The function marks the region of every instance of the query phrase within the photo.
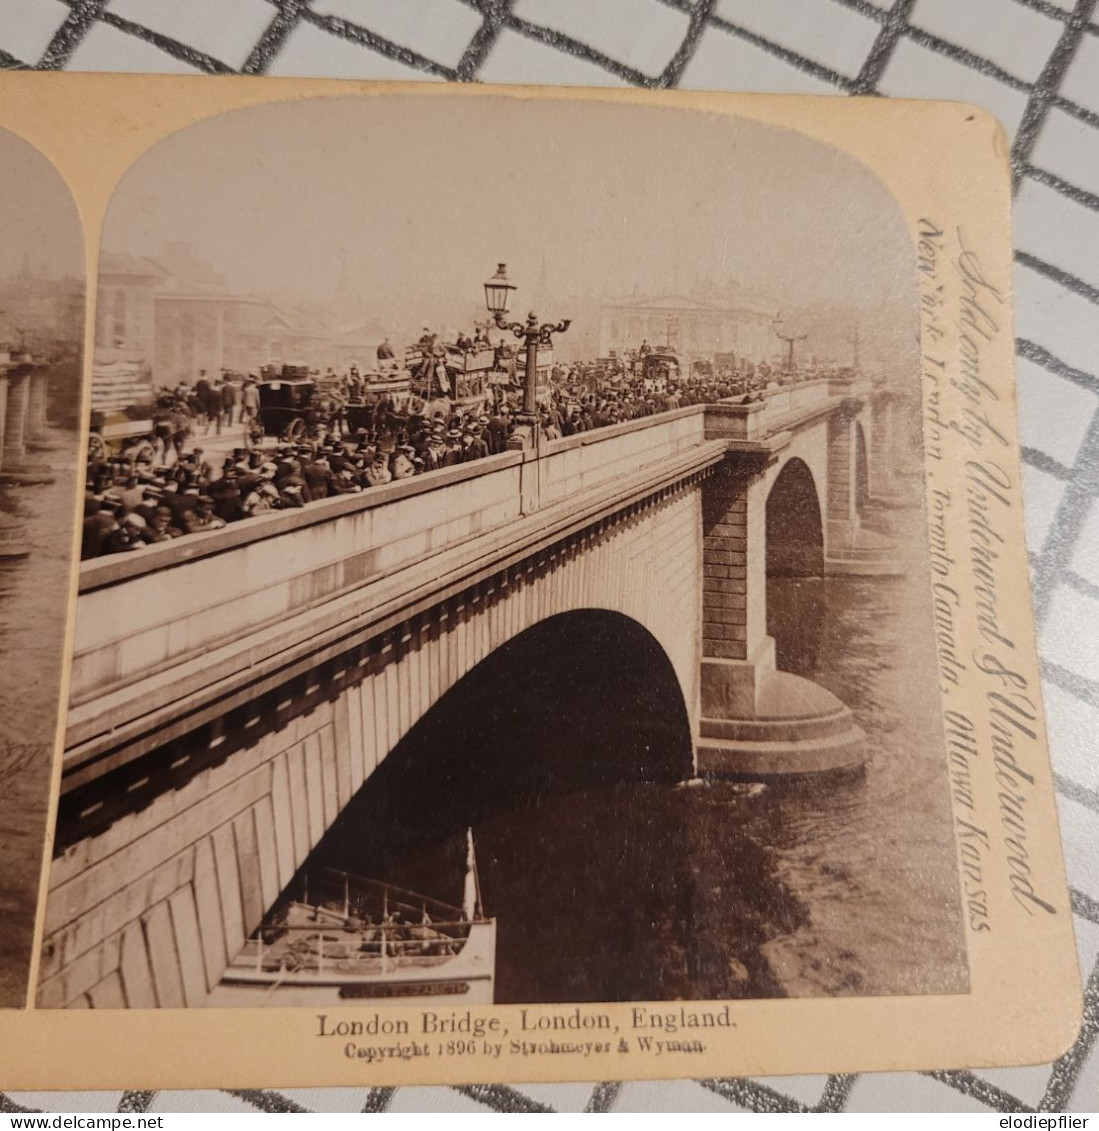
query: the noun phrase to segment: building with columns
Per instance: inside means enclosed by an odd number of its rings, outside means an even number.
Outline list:
[[[225,371],[256,374],[263,365],[304,364],[315,368],[345,370],[353,363],[367,364],[383,334],[382,327],[365,322],[343,331],[311,311],[276,304],[272,300],[230,293],[211,271],[183,256],[181,269],[175,270],[161,260],[105,251],[101,259],[96,324],[94,407],[108,409],[141,402],[151,396],[153,386],[193,384],[203,370],[211,377]]]
[[[654,296],[636,295],[602,302],[600,317],[600,356],[635,350],[646,340],[650,346],[669,346],[694,358],[710,358],[716,353],[732,352],[756,362],[769,359],[775,352],[777,343],[773,330],[774,310],[757,303],[741,302],[725,297],[696,297],[676,294]]]

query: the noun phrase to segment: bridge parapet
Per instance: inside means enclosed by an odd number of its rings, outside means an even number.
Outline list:
[[[813,417],[835,409],[843,402],[867,396],[870,390],[869,383],[837,378],[823,378],[786,386],[778,386],[764,390],[760,400],[745,402],[738,398],[731,398],[706,407],[707,437],[749,442],[759,442],[804,423]]]
[[[40,1004],[202,1005],[234,955],[361,787],[432,709],[504,645],[566,613],[609,614],[635,623],[667,658],[683,701],[698,774],[755,778],[858,768],[864,756],[862,735],[847,708],[822,688],[779,669],[767,606],[768,575],[818,576],[867,484],[857,476],[873,437],[859,439],[862,398],[855,386],[824,381],[770,391],[759,403],[692,407],[507,454],[83,566],[80,588],[76,660],[42,960]],[[624,697],[644,704],[645,688]]]
[[[476,466],[467,465],[374,489],[363,494],[327,500],[300,510],[259,517],[241,525],[87,563],[82,567],[70,700],[74,707],[103,696],[116,686],[179,664],[243,634],[250,634],[373,577],[389,574],[443,546],[516,518],[520,512],[520,456],[506,453]]]
[[[636,469],[639,465],[672,456],[699,445],[704,439],[706,406],[692,406],[672,412],[627,422],[557,440],[543,446],[538,458],[532,461],[537,477],[537,506],[552,505],[588,488],[605,484]]]
[[[154,712],[230,674],[258,667],[275,656],[309,644],[301,634],[338,632],[341,624],[369,621],[382,606],[405,607],[412,588],[466,571],[513,548],[522,527],[528,540],[553,516],[596,496],[626,506],[630,493],[664,474],[679,475],[705,445],[701,406],[545,445],[539,453],[513,452],[288,512],[261,517],[217,531],[84,564],[81,573],[67,743],[69,749],[106,739],[128,720]],[[478,544],[496,531],[491,547]]]

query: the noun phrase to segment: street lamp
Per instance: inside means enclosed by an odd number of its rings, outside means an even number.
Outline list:
[[[516,338],[525,340],[526,351],[524,393],[522,413],[518,415],[518,421],[532,429],[532,440],[537,441],[537,414],[536,391],[538,346],[552,346],[552,334],[566,332],[572,322],[569,318],[556,323],[540,324],[534,312],[529,313],[526,323],[505,321],[511,292],[517,289],[506,277],[506,264],[499,263],[495,275],[484,284],[486,305],[498,329],[513,333]]]
[[[794,349],[795,343],[806,340],[808,334],[795,335],[784,331],[785,327],[782,311],[780,310],[773,321],[773,328],[776,336],[787,345],[786,363],[786,373],[793,374],[795,370],[794,355]]]

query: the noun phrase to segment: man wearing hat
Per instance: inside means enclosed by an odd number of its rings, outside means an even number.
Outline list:
[[[280,506],[285,509],[302,508],[305,504],[304,487],[301,481],[282,480],[279,491]]]
[[[446,441],[445,430],[441,427],[433,427],[427,438],[427,443],[422,456],[425,471],[433,471],[442,467]]]
[[[487,420],[484,425],[485,438],[490,454],[500,454],[506,450],[509,431],[509,421],[505,411],[500,405]]]
[[[330,488],[333,495],[342,495],[362,492],[362,486],[358,481],[352,466],[348,463],[334,477]]]
[[[172,514],[170,508],[161,505],[154,511],[152,519],[147,522],[146,527],[141,533],[141,540],[147,544],[152,544],[168,541],[181,536],[183,532],[172,524]]]
[[[164,491],[162,486],[154,482],[146,485],[143,491],[142,500],[134,509],[134,513],[139,514],[147,523],[151,524],[159,507],[166,505],[162,503]],[[171,516],[171,508],[167,509]]]
[[[383,452],[377,451],[373,456],[370,464],[365,473],[366,482],[370,486],[379,486],[387,484],[392,481],[392,475],[389,469],[387,458]]]
[[[118,528],[118,514],[121,510],[115,502],[105,497],[97,501],[98,509],[84,520],[82,534],[81,560],[85,560],[99,557],[104,551],[105,540],[110,533]]]
[[[416,450],[411,445],[406,443],[399,445],[393,456],[390,466],[392,477],[394,481],[412,477],[415,473],[415,467],[412,461]]]
[[[225,521],[216,515],[214,511],[214,499],[208,495],[199,495],[196,501],[195,509],[184,516],[184,528],[187,533],[197,533],[210,531],[222,528],[226,525]]]
[[[114,527],[108,531],[104,539],[102,549],[102,554],[110,554],[141,549],[144,547],[143,534],[146,528],[145,520],[140,516],[133,513],[129,513],[122,516]]]
[[[471,424],[466,430],[466,435],[463,440],[464,445],[463,462],[470,462],[489,456],[489,449],[481,435],[481,426],[477,424]]]
[[[454,426],[447,430],[445,446],[442,456],[442,467],[454,466],[462,462],[463,457],[462,436],[462,431]]]
[[[255,477],[255,481],[250,483],[247,493],[242,490],[242,509],[246,517],[267,513],[274,509],[278,509],[281,504],[279,493],[269,478],[263,477]]]
[[[243,517],[242,498],[239,483],[239,473],[236,467],[230,463],[220,478],[210,485],[207,490],[207,496],[213,499],[215,513],[225,523],[236,521]]]
[[[308,491],[309,501],[317,500],[325,498],[331,493],[331,488],[334,476],[328,460],[328,453],[322,450],[313,461],[303,465],[302,474]]]

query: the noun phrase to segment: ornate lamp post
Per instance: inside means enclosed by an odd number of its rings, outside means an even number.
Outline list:
[[[524,339],[526,349],[524,393],[522,411],[517,417],[519,423],[531,427],[533,443],[538,441],[536,391],[538,346],[552,346],[552,334],[566,332],[572,322],[569,318],[556,323],[540,324],[534,312],[529,313],[526,323],[505,321],[511,292],[517,289],[506,277],[506,264],[499,263],[495,275],[484,284],[487,309],[492,315],[497,328],[513,333],[516,338]]]
[[[793,374],[795,370],[794,353],[795,343],[806,340],[808,334],[795,335],[784,331],[785,327],[782,311],[779,311],[772,323],[776,337],[787,344],[786,369],[787,374]]]

